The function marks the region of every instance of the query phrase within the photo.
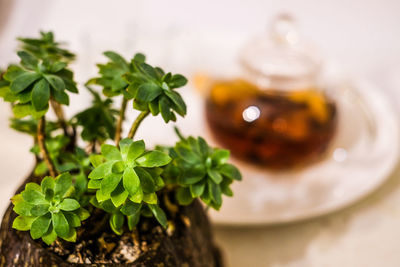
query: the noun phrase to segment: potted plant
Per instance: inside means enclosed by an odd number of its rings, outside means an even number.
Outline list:
[[[236,167],[228,163],[229,151],[210,147],[203,138],[185,137],[176,129],[180,140],[172,146],[158,146],[153,149],[146,148],[144,141],[135,139],[135,134],[142,121],[149,116],[161,116],[166,123],[186,115],[186,104],[177,90],[188,82],[181,74],[165,73],[161,68],[148,65],[144,54],[136,54],[129,62],[115,52],[108,51],[103,54],[109,59],[106,64],[98,64],[99,76],[88,81],[85,85],[93,97],[92,105],[69,120],[64,117],[63,106],[69,104],[69,93],[79,93],[69,66],[75,55],[59,46],[51,32],[42,33],[39,39],[20,38],[19,63],[10,65],[0,78],[0,96],[6,101],[11,103],[14,116],[11,120],[11,127],[32,136],[34,140],[33,152],[37,161],[34,170],[17,191],[3,218],[0,233],[0,266],[221,266],[220,256],[213,243],[211,230],[205,211],[209,207],[219,210],[222,204],[222,194],[233,196],[229,185],[235,180],[241,180],[241,175]],[[125,111],[130,105],[141,112],[133,122],[127,137],[123,138],[122,126],[125,116]],[[122,98],[121,109],[115,110],[111,104],[117,98]],[[53,111],[58,120],[52,122],[48,118],[49,109]],[[102,97],[95,87],[102,88]]]

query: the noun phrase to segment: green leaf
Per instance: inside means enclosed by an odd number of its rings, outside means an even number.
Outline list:
[[[223,164],[227,162],[229,158],[230,154],[229,150],[221,149],[215,149],[211,157],[213,162],[217,165]]]
[[[219,186],[210,180],[208,180],[208,185],[209,193],[211,198],[215,203],[217,206],[216,210],[217,209],[221,206],[222,202],[222,194]]]
[[[134,161],[138,157],[143,154],[143,153],[145,150],[145,144],[143,140],[138,140],[140,141],[136,141],[131,144],[130,145],[127,154],[126,160],[129,162]]]
[[[157,205],[150,204],[148,205],[150,209],[159,223],[165,228],[167,228],[167,219],[165,214],[163,210]]]
[[[41,192],[35,190],[29,189],[25,189],[22,193],[22,197],[23,197],[25,201],[31,204],[37,205],[38,204],[47,204],[47,200],[46,202],[45,197]]]
[[[129,138],[122,138],[124,139],[120,140],[119,145],[121,153],[124,156],[126,156],[128,152],[130,146],[133,142],[133,140]]]
[[[165,97],[163,96],[161,96],[159,102],[159,109],[163,119],[167,124],[172,118],[172,113],[170,109],[171,107],[170,101]]]
[[[69,231],[67,235],[68,236],[61,237],[65,240],[69,242],[76,242],[76,240],[77,236],[76,231],[75,229],[71,227],[70,229],[69,227]]]
[[[205,177],[206,173],[206,172],[205,168],[203,164],[196,164],[198,165],[191,166],[188,169],[184,170],[182,176],[180,180],[181,183],[186,185],[193,184],[194,184],[200,181]]]
[[[128,197],[129,193],[124,188],[122,183],[119,183],[117,187],[111,194],[111,200],[115,207],[118,207],[124,203]]]
[[[147,171],[142,168],[138,167],[136,167],[135,170],[140,180],[141,185],[144,193],[151,193],[155,192],[155,185],[152,177]]]
[[[104,157],[101,155],[97,155],[93,154],[89,156],[89,159],[91,163],[95,168],[102,164],[104,161]]]
[[[204,181],[200,181],[200,182],[193,184],[190,187],[190,192],[192,197],[195,198],[201,196],[203,194],[205,187],[205,183]]]
[[[172,88],[178,88],[183,86],[187,84],[188,81],[187,80],[184,76],[179,74],[174,74],[176,75],[173,75],[169,83],[169,86]]]
[[[111,215],[109,222],[112,229],[117,235],[121,235],[123,233],[123,229],[122,229],[124,222],[124,216],[120,213],[116,213]]]
[[[130,196],[129,199],[134,202],[137,203],[141,203],[142,201],[144,196],[143,191],[141,187],[140,186],[135,194]]]
[[[100,189],[102,180],[100,179],[96,180],[93,179],[89,180],[88,185],[88,189]]]
[[[29,104],[17,104],[13,106],[12,110],[15,117],[16,118],[22,118],[31,114],[31,105]]]
[[[220,186],[222,193],[228,196],[232,197],[233,195],[233,193],[229,186],[230,186],[231,182],[231,180],[229,181],[228,179],[224,179],[222,183],[221,182]]]
[[[69,105],[69,98],[68,93],[67,95],[64,91],[54,90],[53,89],[53,94],[54,100],[61,104],[65,105]]]
[[[14,219],[12,227],[13,228],[20,231],[26,231],[30,229],[33,222],[36,218],[34,217],[19,216]]]
[[[58,236],[62,237],[63,238],[68,237],[69,231],[69,227],[68,222],[63,213],[64,212],[60,212],[56,213],[53,213],[52,216],[52,220],[54,229]]]
[[[90,217],[90,215],[89,211],[85,210],[87,209],[81,208],[73,212],[77,215],[78,215],[78,216],[81,221],[85,220]]]
[[[141,101],[146,102],[150,102],[160,95],[163,89],[156,84],[152,83],[146,83],[141,85],[140,85],[137,90],[135,97]]]
[[[54,73],[57,72],[58,72],[67,67],[67,63],[63,62],[57,62],[55,63],[51,66],[50,71]]]
[[[140,181],[139,178],[136,173],[132,168],[126,168],[123,175],[123,184],[124,188],[128,191],[131,196],[133,196],[137,191],[140,185]]]
[[[37,73],[33,72],[23,72],[25,73],[21,74],[12,81],[10,86],[10,90],[15,93],[18,93],[24,90],[30,85],[41,77],[41,75]]]
[[[48,232],[44,235],[42,236],[42,240],[48,245],[50,245],[56,240],[57,236],[57,235],[53,227],[51,226],[50,225]]]
[[[39,204],[34,206],[33,206],[31,210],[30,211],[31,215],[37,217],[44,215],[49,211],[49,204]]]
[[[218,171],[214,170],[213,171],[212,169],[207,171],[208,176],[217,184],[221,183],[222,179],[223,179],[221,175]]]
[[[46,194],[47,190],[55,190],[55,182],[54,178],[48,176],[44,178],[41,183],[41,189],[42,193]]]
[[[108,160],[110,161],[115,160],[119,161],[122,160],[121,154],[120,152],[115,146],[107,144],[103,144],[101,147],[101,152],[104,157]]]
[[[21,60],[22,65],[27,67],[31,69],[33,69],[37,66],[38,62],[38,61],[34,56],[30,54],[25,51],[18,51],[17,53],[19,57]]]
[[[63,197],[68,193],[72,186],[72,178],[70,174],[68,173],[63,173],[56,178],[55,183],[55,195],[57,195],[61,197]]]
[[[72,212],[65,212],[64,214],[67,220],[69,225],[72,227],[80,227],[81,225],[81,221],[79,217],[79,216]]]
[[[135,203],[131,201],[127,201],[127,202],[121,209],[121,211],[124,215],[129,216],[135,215],[140,213],[140,211],[142,206],[143,205],[139,203]]]
[[[110,174],[109,174],[102,180],[101,185],[101,191],[106,195],[110,195],[112,191],[114,191],[120,182],[122,178],[122,174],[118,174],[112,173]]]
[[[47,214],[40,217],[33,221],[30,229],[30,233],[32,238],[35,239],[42,237],[48,230],[49,226],[50,226],[51,218],[50,214]]]
[[[24,73],[25,73],[25,71],[22,67],[15,65],[10,65],[7,70],[6,72],[3,76],[4,79],[10,82],[14,80],[19,76]]]
[[[176,197],[180,205],[189,205],[193,200],[191,193],[189,188],[185,187],[181,187],[177,189],[176,193]]]
[[[131,216],[127,216],[128,227],[130,231],[133,231],[134,227],[135,228],[139,221],[140,217],[140,213],[138,213],[136,214]]]
[[[44,76],[45,78],[49,83],[55,90],[63,91],[65,88],[66,87],[64,81],[59,77],[55,75],[48,74]]]
[[[148,193],[143,195],[143,201],[149,204],[157,204],[158,202],[157,194],[155,193]]]
[[[185,103],[181,96],[177,93],[173,91],[167,91],[166,89],[165,93],[172,101],[175,105],[176,106],[175,110],[177,111],[179,115],[183,116],[186,115],[187,108]]]
[[[47,108],[49,100],[50,100],[50,90],[49,85],[44,78],[36,82],[32,90],[32,103],[34,107],[37,111],[43,110]]]
[[[27,216],[32,216],[31,214],[31,210],[33,206],[33,205],[28,203],[24,201],[22,201],[17,203],[16,203],[13,208],[13,209],[18,215]]]
[[[149,152],[148,152],[142,156],[136,159],[136,163],[140,166],[145,167],[158,167],[163,166],[167,164],[171,161],[171,158],[166,154],[162,152],[158,151],[151,151]]]
[[[128,64],[124,58],[120,55],[112,51],[107,51],[103,53],[103,54],[110,59],[120,67],[126,69],[128,69]]]
[[[221,166],[219,170],[221,174],[231,179],[239,181],[242,180],[242,176],[240,172],[236,167],[231,164],[225,164]]]
[[[112,167],[114,163],[113,161],[109,161],[101,164],[98,166],[92,171],[90,173],[88,177],[91,179],[101,179],[111,173]]]
[[[78,201],[74,199],[69,198],[65,198],[60,204],[59,207],[61,210],[68,211],[73,211],[81,207]]]
[[[146,58],[144,54],[140,53],[136,53],[133,59],[135,61],[138,63],[142,63],[145,62]]]

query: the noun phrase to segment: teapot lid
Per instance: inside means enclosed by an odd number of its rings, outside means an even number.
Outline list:
[[[240,57],[241,63],[250,75],[256,78],[255,82],[264,87],[273,87],[277,89],[293,89],[293,87],[307,87],[314,83],[321,67],[321,63],[315,52],[315,48],[303,42],[300,37],[293,18],[285,13],[276,17],[272,22],[268,34],[257,38],[246,45],[242,50]]]

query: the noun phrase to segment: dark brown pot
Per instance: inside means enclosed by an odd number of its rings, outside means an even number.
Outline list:
[[[31,238],[29,232],[20,232],[12,228],[12,223],[16,215],[12,208],[12,204],[8,207],[4,215],[0,230],[0,266],[61,266],[175,266],[197,267],[204,266],[210,267],[215,266],[222,266],[221,259],[218,249],[213,244],[211,228],[203,206],[196,201],[186,207],[180,207],[174,212],[169,211],[167,215],[171,220],[174,226],[165,231],[152,219],[144,219],[138,226],[136,231],[132,232],[126,231],[122,236],[118,236],[109,229],[107,215],[100,211],[94,212],[90,218],[84,222],[78,234],[78,239],[76,243],[71,243],[59,241],[49,247],[42,242]],[[27,182],[41,180],[31,175],[24,183],[17,192],[21,191]]]

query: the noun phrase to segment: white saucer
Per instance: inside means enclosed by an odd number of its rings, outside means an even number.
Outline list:
[[[228,225],[253,225],[286,223],[301,220],[326,214],[348,206],[366,196],[378,187],[387,179],[397,163],[399,155],[399,123],[394,111],[379,90],[366,82],[357,82],[351,87],[343,87],[338,93],[339,124],[335,139],[325,159],[304,169],[288,173],[277,173],[263,171],[236,161],[243,174],[243,181],[233,184],[234,198],[224,197],[222,207],[219,212],[211,210],[210,215],[214,223]]]

